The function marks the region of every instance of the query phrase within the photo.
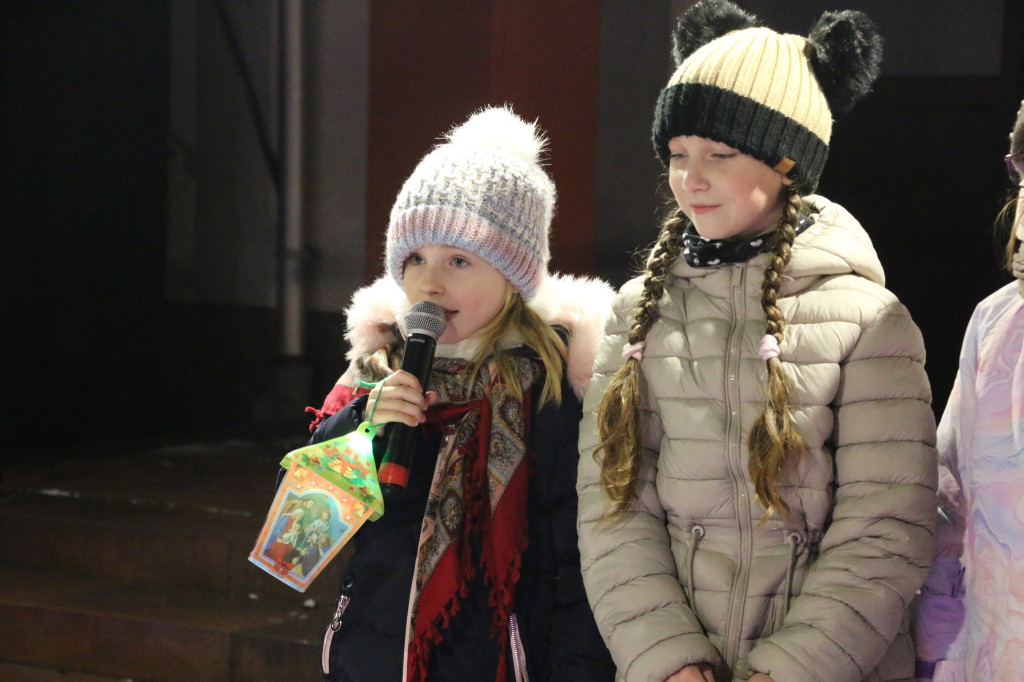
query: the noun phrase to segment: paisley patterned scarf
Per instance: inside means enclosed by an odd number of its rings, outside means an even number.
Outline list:
[[[537,362],[527,358],[512,357],[514,375],[521,378],[523,401],[493,376],[493,363],[485,363],[471,386],[466,383],[467,360],[441,358],[435,361],[429,387],[440,395],[437,403],[428,410],[428,422],[439,425],[445,434],[425,512],[411,594],[408,626],[407,675],[410,682],[425,680],[431,650],[443,637],[443,631],[468,592],[468,584],[479,569],[484,571],[494,611],[490,632],[500,645],[496,682],[505,680],[508,628],[519,571],[521,553],[527,545],[527,499],[529,468],[527,453],[530,388],[543,371]],[[480,537],[480,566],[474,566],[471,551],[471,537]]]
[[[507,354],[513,376],[520,377],[521,400],[496,375],[495,362],[485,360],[471,385],[467,380],[470,361],[455,358],[435,358],[427,389],[438,393],[438,401],[427,410],[427,428],[439,428],[443,437],[424,514],[412,584],[406,632],[406,681],[421,682],[426,679],[432,649],[444,639],[444,631],[468,592],[468,584],[483,569],[494,611],[490,632],[500,647],[495,682],[505,681],[509,623],[523,551],[528,543],[527,501],[531,454],[528,450],[531,388],[545,377],[543,364],[536,358]],[[384,349],[354,362],[358,381],[375,382],[387,377],[401,362],[400,354]],[[476,563],[472,554],[473,538],[479,538],[480,555]]]
[[[508,628],[519,571],[521,554],[527,544],[528,441],[530,388],[544,371],[536,360],[512,356],[514,376],[521,377],[522,401],[493,375],[493,364],[485,363],[472,385],[466,383],[467,360],[444,358],[435,360],[428,388],[437,392],[440,400],[427,411],[428,422],[440,428],[444,435],[424,516],[412,588],[407,629],[407,680],[418,682],[426,678],[431,651],[444,637],[444,632],[478,570],[484,570],[494,612],[490,632],[499,644],[500,655],[495,680],[501,682],[505,679]],[[470,539],[478,536],[481,549],[478,565],[474,565]]]

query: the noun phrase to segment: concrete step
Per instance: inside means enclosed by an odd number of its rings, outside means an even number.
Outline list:
[[[283,596],[298,593],[250,563],[248,557],[264,519],[189,508],[173,508],[152,504],[129,504],[96,499],[57,497],[19,492],[0,498],[0,546],[11,549],[0,556],[0,564],[28,569],[50,570],[157,585],[220,591],[233,595],[264,594]],[[339,555],[307,589],[305,595],[320,600],[332,600],[338,587],[344,557]]]
[[[18,549],[0,554],[0,565],[71,572],[76,574],[161,585],[220,591],[233,595],[297,593],[247,561],[272,500],[279,460],[299,443],[272,444],[221,444],[159,449],[113,457],[107,456],[49,461],[23,460],[6,467],[0,491],[0,546]],[[345,557],[339,555],[308,588],[305,594],[319,601],[334,599]]]
[[[7,682],[125,682],[125,678],[102,675],[94,675],[72,671],[64,671],[38,667],[4,663],[0,661],[0,680]]]
[[[322,635],[330,617],[346,554],[337,556],[305,593],[298,593],[247,561],[271,503],[280,459],[303,441],[269,443],[218,443],[81,453],[54,447],[5,459],[0,470],[0,670],[2,682],[110,682],[114,680],[204,681],[318,680]]]
[[[226,516],[262,517],[273,497],[279,462],[287,452],[304,444],[300,439],[267,443],[231,442],[155,447],[138,450],[120,448],[116,451],[81,453],[55,447],[47,450],[20,454],[4,463],[0,491],[45,493],[51,496],[121,502],[137,505],[158,505],[173,509],[184,508],[220,513]]]
[[[305,598],[297,593],[289,599],[255,599],[215,592],[164,586],[159,587],[108,579],[5,567],[0,569],[0,660],[3,679],[88,681],[122,677],[134,680],[187,680],[192,682],[244,680],[317,680],[322,631],[332,615],[331,603],[304,605]]]

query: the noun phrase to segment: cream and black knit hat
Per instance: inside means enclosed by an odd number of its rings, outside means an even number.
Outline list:
[[[679,135],[694,135],[722,142],[766,163],[808,190],[816,186],[827,158],[834,111],[845,111],[869,91],[878,74],[882,42],[873,23],[864,14],[854,11],[824,13],[807,37],[779,33],[758,25],[758,20],[726,0],[703,0],[681,16],[674,32],[674,54],[678,67],[657,101],[652,138],[658,156],[668,166],[668,141]]]
[[[547,273],[549,254],[548,234],[555,203],[555,185],[539,163],[547,141],[535,124],[525,122],[506,107],[484,109],[450,132],[443,143],[436,147],[422,159],[401,189],[391,212],[386,241],[386,263],[388,272],[401,286],[405,259],[416,249],[429,244],[443,244],[457,247],[479,255],[501,272],[527,300],[533,298]]]

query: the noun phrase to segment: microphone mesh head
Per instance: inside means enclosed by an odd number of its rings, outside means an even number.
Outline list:
[[[436,340],[444,333],[446,326],[446,318],[443,308],[434,303],[427,301],[422,301],[413,304],[404,317],[406,330],[409,335],[417,333],[426,335]]]

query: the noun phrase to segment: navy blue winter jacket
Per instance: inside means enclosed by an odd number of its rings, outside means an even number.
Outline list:
[[[520,578],[516,587],[514,610],[530,682],[611,681],[616,670],[597,629],[585,595],[580,571],[576,527],[577,498],[575,488],[578,454],[577,442],[581,405],[568,382],[563,378],[562,405],[535,409],[531,421],[530,446],[535,454],[530,475],[528,512],[529,544],[522,556]],[[332,682],[398,682],[402,679],[405,629],[418,537],[439,447],[439,436],[421,427],[406,492],[399,501],[388,503],[381,519],[364,525],[351,542],[354,550],[347,563],[339,594],[344,613],[327,632],[324,651],[324,680]],[[486,682],[495,678],[499,649],[490,631],[493,610],[487,604],[488,592],[479,571],[467,597],[431,656],[428,681]],[[316,443],[352,432],[362,420],[367,398],[362,396],[319,424],[310,442]],[[515,682],[512,651],[509,647],[507,682]],[[538,405],[540,389],[535,387],[532,404]],[[375,451],[384,440],[375,439]]]

